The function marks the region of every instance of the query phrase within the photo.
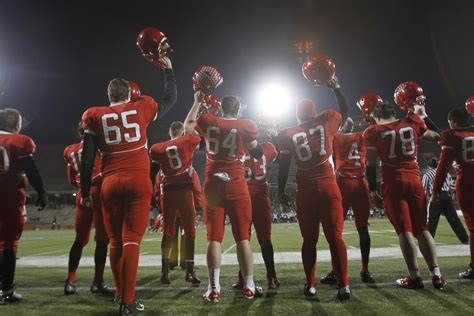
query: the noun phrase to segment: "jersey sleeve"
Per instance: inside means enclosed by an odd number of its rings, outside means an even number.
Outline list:
[[[193,193],[195,208],[203,208],[204,202],[203,204],[204,198],[200,181],[199,177],[196,171],[194,169],[193,171]]]
[[[441,136],[441,138],[438,144],[441,148],[441,149],[446,148],[454,149],[453,148],[451,145],[453,143],[450,141],[450,137],[451,133],[449,129],[447,130],[442,131]]]
[[[266,142],[261,144],[263,152],[263,154],[266,158],[267,163],[273,162],[276,158],[278,154],[276,147],[272,143],[268,142]]]
[[[332,109],[326,109],[320,114],[323,120],[323,121],[327,122],[327,125],[332,134],[336,134],[342,122],[342,114]]]
[[[94,135],[98,135],[98,128],[97,121],[96,123],[94,112],[95,114],[94,108],[89,108],[91,109],[86,110],[82,116],[82,126],[83,128],[85,133],[89,133]]]
[[[209,126],[213,116],[211,114],[205,113],[198,118],[195,128],[198,133],[202,136],[204,137],[206,133],[207,127]]]
[[[188,134],[189,135],[184,136],[188,138],[187,141],[188,145],[187,148],[190,152],[194,152],[194,151],[200,143],[201,139],[201,137],[196,135],[192,135]]]
[[[161,172],[159,171],[156,175],[154,187],[153,192],[153,196],[157,206],[160,208],[161,208],[161,203],[160,205],[161,199]]]
[[[436,172],[435,178],[434,178],[432,190],[433,194],[436,194],[440,192],[447,176],[450,168],[455,157],[455,153],[452,147],[444,145],[442,148],[438,165]],[[442,137],[440,143],[447,138]],[[443,136],[447,136],[443,132]]]
[[[362,141],[365,146],[369,149],[376,149],[377,147],[376,134],[376,130],[375,126],[369,126],[364,132],[362,135]]]
[[[153,163],[158,163],[158,154],[159,144],[155,144],[150,148],[149,153],[150,158]]]
[[[248,120],[246,120],[242,123],[244,123],[244,132],[243,139],[246,144],[257,140],[259,136],[259,130],[257,125],[254,121]]]
[[[17,158],[21,158],[33,155],[36,149],[36,146],[33,140],[29,137],[24,135],[20,135],[19,141],[17,145],[16,152],[16,154]]]
[[[132,102],[136,102],[140,104],[139,106],[143,107],[145,111],[146,119],[147,122],[151,122],[156,119],[156,118],[159,108],[157,103],[152,97],[144,95],[139,97],[134,101]]]
[[[413,129],[415,130],[419,137],[421,137],[428,129],[423,119],[421,119],[418,115],[414,114],[410,114],[409,117],[410,118]]]

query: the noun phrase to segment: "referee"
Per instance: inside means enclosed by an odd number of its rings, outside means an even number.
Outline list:
[[[449,172],[440,192],[438,201],[429,203],[428,226],[430,232],[434,239],[441,213],[445,216],[458,239],[464,244],[469,244],[469,238],[464,227],[461,222],[457,214],[449,185],[452,183],[452,178]],[[435,157],[428,161],[429,168],[423,173],[422,180],[425,191],[426,197],[430,202],[433,183],[435,177],[438,161]]]

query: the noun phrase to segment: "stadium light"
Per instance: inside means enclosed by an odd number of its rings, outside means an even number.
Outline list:
[[[289,94],[285,86],[279,83],[275,82],[264,86],[260,91],[258,99],[259,108],[261,113],[267,115],[277,116],[283,113],[288,108],[289,104]]]

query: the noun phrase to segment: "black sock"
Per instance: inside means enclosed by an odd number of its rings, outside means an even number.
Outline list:
[[[262,257],[263,257],[267,272],[267,278],[269,278],[276,277],[276,273],[274,263],[274,251],[273,246],[271,240],[263,240],[259,242],[261,247]]]
[[[69,258],[68,268],[69,272],[78,270],[77,269],[82,255],[83,245],[81,242],[75,241],[70,249]]]
[[[104,269],[106,262],[108,247],[108,242],[104,241],[96,241],[96,246],[94,256],[95,270],[94,283],[99,284],[103,283],[103,275]]]
[[[182,247],[184,246],[186,263],[186,271],[189,272],[193,272],[194,268],[194,259],[195,245],[195,241],[194,237],[189,236],[185,236],[180,240],[184,241],[184,245],[182,242]]]
[[[371,241],[370,236],[368,231],[368,227],[360,227],[358,228],[357,228],[359,236],[360,244],[360,248],[362,260],[362,272],[368,272],[368,266],[370,251],[371,245]]]
[[[170,259],[166,258],[162,258],[162,272],[165,273],[169,273],[169,271]]]
[[[2,291],[5,292],[10,291],[13,287],[14,286],[13,282],[15,273],[16,265],[16,252],[11,248],[4,250],[2,256],[2,271],[3,275],[2,286]]]

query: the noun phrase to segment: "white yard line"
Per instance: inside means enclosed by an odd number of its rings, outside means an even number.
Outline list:
[[[47,252],[36,254],[25,256],[23,257],[32,257],[48,255],[50,254],[61,253],[67,252],[67,250],[59,250],[55,251]]]

